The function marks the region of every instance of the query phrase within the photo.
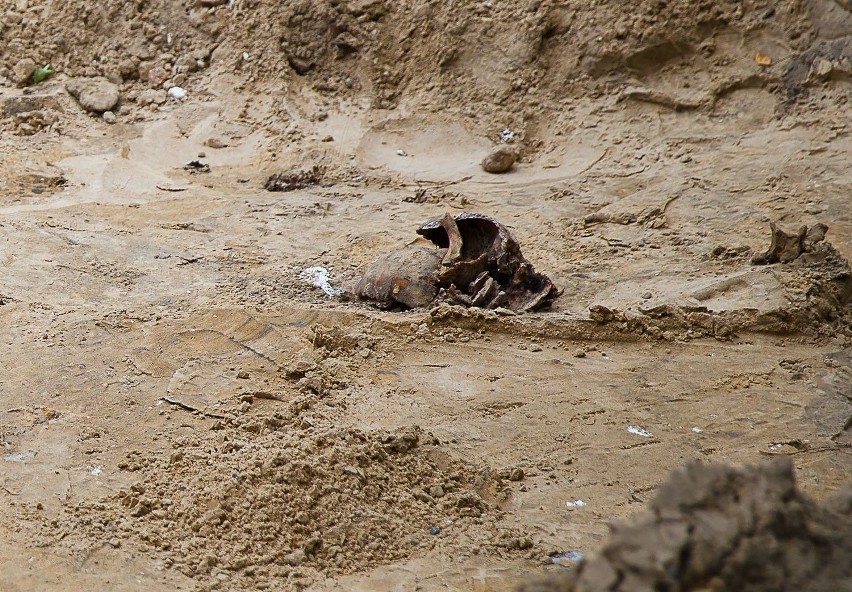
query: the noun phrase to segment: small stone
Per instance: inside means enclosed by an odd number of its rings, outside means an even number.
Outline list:
[[[196,71],[201,68],[198,61],[193,54],[185,54],[177,58],[173,67],[174,72],[178,75],[185,75],[185,73],[191,73]]]
[[[16,63],[12,70],[13,80],[15,83],[22,86],[30,83],[32,79],[32,75],[37,66],[35,62],[30,58],[24,58]]]
[[[105,68],[103,72],[103,76],[108,80],[114,84],[119,85],[123,83],[123,78],[120,71],[116,65],[115,67]]]
[[[118,104],[119,98],[119,87],[113,83],[104,78],[92,78],[90,79],[72,79],[66,84],[66,88],[71,95],[77,99],[81,107],[87,111],[97,113],[102,113],[106,111],[111,111]]]
[[[440,485],[437,485],[430,487],[429,492],[430,496],[437,499],[444,497],[445,493],[444,488]]]
[[[646,292],[642,294],[642,298],[644,299],[648,299],[652,298],[652,293],[650,292]]]
[[[103,120],[107,123],[110,124],[115,124],[117,120],[116,115],[111,111],[105,111],[102,115]]]
[[[167,95],[162,91],[154,89],[147,89],[139,93],[137,100],[138,106],[144,107],[153,104],[162,104],[166,101]]]
[[[808,77],[809,81],[823,80],[829,77],[834,68],[832,62],[822,57],[818,57],[813,62],[810,69]]]
[[[495,148],[482,160],[481,165],[484,170],[489,173],[498,174],[506,172],[513,166],[517,159],[518,155],[516,149],[510,146],[503,145]]]
[[[579,358],[585,358],[587,354],[585,350],[581,349],[577,349],[574,354],[574,357]]]
[[[244,370],[240,370],[237,374],[237,378],[240,379],[248,379],[250,375],[248,374],[250,373]]]
[[[612,310],[602,305],[593,305],[589,307],[589,314],[591,319],[597,322],[602,323],[608,322],[613,320],[615,316]]]
[[[225,141],[219,138],[215,137],[210,137],[205,142],[208,147],[215,149],[219,149],[227,147],[229,145]]]
[[[441,533],[441,529],[438,527],[432,526],[434,527],[430,527],[429,532],[430,535],[435,536]]]
[[[291,67],[298,75],[303,76],[307,74],[314,66],[312,62],[305,60],[295,56],[288,56],[288,62]]]
[[[294,551],[283,557],[283,563],[287,565],[294,566],[299,565],[305,561],[306,557],[305,551],[299,549]]]
[[[168,80],[169,76],[168,72],[162,66],[153,66],[144,73],[147,80],[150,88],[160,88]],[[142,71],[140,68],[140,78]]]
[[[513,468],[510,472],[508,477],[510,481],[518,482],[523,480],[525,477],[525,472],[520,468]]]
[[[541,345],[533,343],[529,347],[529,351],[532,352],[541,352],[543,349]]]
[[[126,58],[118,63],[118,71],[123,80],[131,80],[138,77],[138,64],[132,58]]]

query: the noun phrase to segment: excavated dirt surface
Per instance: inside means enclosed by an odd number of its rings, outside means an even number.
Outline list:
[[[0,590],[506,590],[532,578],[563,575],[603,547],[611,523],[634,517],[673,492],[662,486],[669,471],[696,460],[740,466],[784,455],[796,471],[798,519],[809,521],[852,474],[852,273],[852,167],[852,6],[841,0],[598,2],[485,2],[201,0],[0,0]],[[529,262],[563,292],[548,309],[525,314],[441,304],[429,310],[380,310],[345,293],[386,252],[433,246],[415,232],[426,221],[465,211],[482,213],[507,226]],[[754,265],[770,245],[770,222],[789,235],[825,224],[829,232],[791,261]],[[486,174],[479,162],[500,142],[513,146],[520,158],[507,174]],[[51,63],[54,76],[31,85],[33,69]],[[714,473],[721,489],[741,472],[721,467]],[[781,537],[777,557],[793,553]],[[729,580],[700,583],[715,590]]]

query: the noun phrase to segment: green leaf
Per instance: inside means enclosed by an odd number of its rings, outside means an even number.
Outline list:
[[[33,83],[36,84],[42,82],[54,74],[53,66],[49,64],[42,67],[38,68],[33,72],[32,79]]]

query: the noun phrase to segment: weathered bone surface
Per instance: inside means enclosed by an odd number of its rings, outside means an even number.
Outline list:
[[[409,308],[414,308],[426,306],[435,299],[437,293],[436,273],[443,256],[443,251],[421,247],[403,249],[386,254],[369,266],[356,287],[356,293],[361,298],[375,301],[385,309],[397,303]]]
[[[786,233],[774,224],[770,222],[771,234],[771,245],[765,253],[757,255],[752,258],[752,264],[759,265],[778,263],[788,263],[798,258],[802,253],[811,251],[814,245],[824,239],[829,227],[821,222],[810,227],[802,225],[795,234]]]
[[[359,297],[376,301],[385,307],[396,303],[412,308],[426,306],[437,300],[484,308],[504,307],[519,312],[530,311],[548,306],[561,293],[546,276],[536,272],[531,264],[524,259],[519,245],[505,226],[483,214],[464,212],[454,216],[450,214],[431,220],[420,227],[417,232],[440,248],[433,251],[426,249],[406,249],[386,255],[370,266],[358,284],[356,292]]]

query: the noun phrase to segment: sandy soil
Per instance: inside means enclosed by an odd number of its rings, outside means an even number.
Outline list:
[[[744,464],[789,455],[801,490],[820,501],[838,490],[852,471],[852,335],[848,257],[852,257],[851,15],[845,2],[671,2],[639,9],[618,2],[580,3],[248,2],[106,2],[95,10],[78,1],[3,1],[0,81],[0,590],[261,590],[504,590],[529,577],[564,570],[599,547],[611,523],[645,508],[669,471],[693,460]],[[550,310],[514,316],[444,305],[422,310],[386,311],[350,298],[327,295],[303,277],[305,268],[325,267],[335,291],[353,283],[370,263],[389,250],[423,242],[414,230],[430,217],[467,210],[485,213],[509,227],[529,260],[564,292]],[[749,258],[768,249],[770,221],[789,231],[822,222],[830,227],[824,244],[790,263],[752,265]],[[66,91],[69,81],[97,76],[110,80],[121,93],[113,124],[86,110]],[[522,158],[509,173],[492,176],[478,164],[507,129]],[[263,189],[269,175],[320,169],[321,183],[282,194]],[[56,65],[57,74],[36,86],[14,83],[24,58]],[[193,159],[210,165],[207,174],[183,169]],[[179,82],[189,97],[169,98],[166,89]]]

